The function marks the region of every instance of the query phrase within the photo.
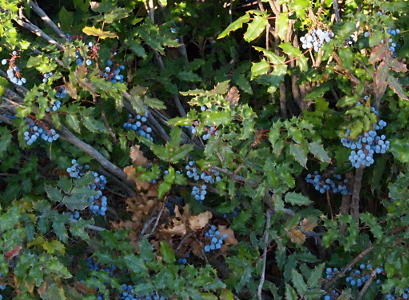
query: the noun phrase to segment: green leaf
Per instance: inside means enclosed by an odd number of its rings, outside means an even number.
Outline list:
[[[247,30],[244,35],[244,40],[248,42],[250,42],[259,37],[260,35],[265,29],[268,24],[268,22],[267,18],[260,16],[255,15],[253,20],[249,25]]]
[[[223,31],[219,35],[216,39],[220,39],[226,36],[232,31],[234,31],[240,28],[242,28],[243,24],[249,22],[250,20],[250,16],[247,14],[244,15],[232,23]]]
[[[308,94],[306,96],[304,99],[305,100],[313,100],[324,95],[327,91],[329,91],[332,85],[333,84],[329,82],[325,82],[325,83],[315,88]]]
[[[325,264],[323,263],[315,267],[313,271],[310,274],[307,281],[307,286],[312,289],[319,286],[319,283],[322,278],[323,271],[325,267]]]
[[[302,146],[297,144],[291,144],[290,147],[290,154],[294,157],[297,162],[301,164],[305,169],[306,167],[307,157],[307,153],[306,149]]]
[[[147,274],[147,268],[143,260],[139,257],[133,254],[129,254],[124,256],[123,257],[124,262],[125,261],[128,268],[130,271],[131,269],[134,274],[137,274],[142,277],[145,274]]]
[[[344,47],[340,48],[339,48],[338,52],[341,59],[342,65],[348,70],[352,70],[353,68],[353,64],[355,56],[354,54],[349,47],[344,48]]]
[[[285,202],[289,203],[293,205],[308,205],[312,203],[312,201],[308,199],[309,198],[298,193],[292,192],[290,192],[285,195]]]
[[[303,295],[307,290],[307,286],[301,274],[294,269],[291,270],[292,279],[291,281],[296,290],[297,290],[298,294]]]
[[[173,149],[172,153],[170,155],[170,162],[175,163],[176,163],[183,159],[186,159],[191,151],[193,151],[194,147],[192,144],[185,144],[187,145],[183,145],[180,147]]]
[[[257,63],[252,63],[251,72],[251,79],[253,79],[257,77],[258,76],[266,74],[270,69],[270,64],[264,59]]]
[[[66,196],[64,196],[63,200],[61,202],[65,205],[66,205],[69,210],[83,210],[91,204],[89,200],[92,196],[96,196],[98,194],[96,190],[92,190],[87,187],[74,187],[72,190],[70,195]]]
[[[80,126],[79,121],[77,116],[73,114],[67,114],[66,117],[66,121],[69,126],[78,133],[80,133]]]
[[[191,71],[182,71],[177,74],[177,76],[181,81],[194,82],[201,82],[202,80],[202,78],[196,74]]]
[[[68,239],[68,234],[66,229],[65,224],[62,220],[55,219],[52,225],[52,227],[59,240],[60,240],[65,243]]]
[[[405,93],[402,86],[395,77],[391,76],[388,76],[387,81],[388,84],[394,91],[399,97],[405,100],[409,100]]]
[[[283,12],[285,13],[280,13],[276,19],[276,30],[279,37],[283,40],[285,40],[288,30],[288,19],[287,12]]]
[[[313,142],[308,144],[308,147],[310,151],[315,157],[321,161],[326,162],[331,162],[331,160],[327,153],[322,145],[317,142]]]
[[[360,96],[359,98],[358,95],[354,95],[350,96],[345,96],[340,99],[337,103],[338,108],[339,107],[342,107],[354,105],[360,100]]]
[[[297,300],[300,298],[298,298],[296,293],[294,289],[287,283],[285,285],[286,289],[285,290],[285,299],[288,300]]]
[[[158,187],[158,198],[161,199],[163,198],[165,194],[169,192],[172,186],[172,185],[166,182],[161,182]]]
[[[62,200],[63,196],[60,190],[56,188],[46,184],[45,187],[44,187],[48,197],[52,200],[58,202],[60,202]]]
[[[147,56],[146,52],[142,45],[141,46],[140,41],[132,41],[128,43],[129,48],[137,55],[142,58],[146,58]]]
[[[87,116],[82,116],[82,120],[85,127],[91,132],[105,132],[107,131],[105,127],[102,123],[103,122],[94,119],[94,118]]]
[[[203,114],[207,117],[205,117],[205,124],[208,125],[212,125],[210,126],[217,125],[226,124],[230,122],[232,118],[229,111],[221,111],[219,112],[207,112]]]
[[[8,150],[11,142],[12,136],[9,129],[7,127],[3,126],[1,127],[0,128],[0,157],[2,157],[5,151],[6,152]]]
[[[164,262],[170,264],[174,263],[176,259],[175,256],[175,255],[172,249],[166,242],[162,241],[160,243],[160,252],[162,256]]]

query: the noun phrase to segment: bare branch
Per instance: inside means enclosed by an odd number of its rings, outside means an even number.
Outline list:
[[[267,259],[267,251],[269,240],[269,231],[271,223],[271,211],[269,208],[266,212],[266,224],[264,234],[264,241],[263,258],[263,262],[261,275],[260,282],[258,286],[258,290],[257,294],[259,300],[263,300],[262,293],[263,286],[265,281],[265,275]]]
[[[62,31],[47,15],[34,1],[30,0],[29,3],[34,12],[39,16],[40,16],[43,21],[54,31],[62,38],[65,38],[65,34]]]

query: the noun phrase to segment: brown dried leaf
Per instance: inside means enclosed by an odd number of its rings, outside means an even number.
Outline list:
[[[220,231],[220,235],[224,235],[228,236],[224,239],[224,245],[228,246],[229,245],[234,245],[238,243],[238,241],[235,237],[234,232],[231,228],[227,228],[226,226],[220,225],[218,228],[219,233]]]
[[[317,225],[316,221],[312,219],[306,218],[304,218],[301,222],[301,228],[303,232],[312,231]]]
[[[140,180],[134,176],[136,171],[135,168],[131,166],[128,166],[124,168],[124,172],[127,176],[127,179],[135,182],[137,190],[148,190],[151,185],[149,182]]]
[[[160,232],[167,233],[173,235],[185,235],[187,231],[186,228],[185,224],[181,223],[178,224],[170,228],[165,228],[160,230]]]
[[[147,158],[145,157],[143,152],[140,149],[140,145],[136,145],[132,147],[131,148],[130,153],[130,157],[132,161],[132,162],[135,167],[140,166],[146,167],[147,166],[149,162]]]
[[[306,238],[302,231],[294,228],[291,229],[287,231],[287,235],[291,240],[294,243],[301,245],[305,242]]]
[[[226,96],[226,100],[232,105],[234,106],[237,105],[240,98],[240,94],[238,88],[234,86],[232,87],[231,87]]]
[[[189,219],[189,226],[191,230],[196,230],[204,228],[212,217],[212,213],[210,211],[206,211],[196,216],[191,216]]]

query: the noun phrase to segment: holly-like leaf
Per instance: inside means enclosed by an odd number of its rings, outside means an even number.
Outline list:
[[[234,31],[240,28],[242,28],[243,24],[249,22],[250,20],[250,16],[247,14],[244,15],[229,25],[226,29],[222,31],[217,38],[218,39],[220,39],[226,36],[232,31]]]
[[[270,69],[270,64],[264,59],[260,60],[262,61],[256,63],[252,63],[251,72],[251,79],[253,79],[261,75],[267,74],[267,73]]]
[[[265,29],[268,24],[268,22],[267,18],[260,16],[254,16],[254,17],[253,21],[249,24],[248,28],[244,35],[244,39],[246,42],[250,42],[259,37],[260,35]]]
[[[102,39],[109,38],[116,38],[117,36],[115,33],[107,31],[104,31],[100,29],[93,26],[94,27],[87,27],[83,28],[83,32],[88,35],[95,36],[96,36]]]
[[[290,192],[285,195],[285,202],[289,203],[293,205],[308,205],[312,203],[312,202],[309,198],[298,193],[292,192]]]
[[[316,142],[313,142],[308,144],[308,147],[310,151],[315,157],[321,161],[326,162],[331,162],[331,160],[324,148],[320,143]]]
[[[405,100],[409,100],[407,96],[404,91],[402,86],[396,78],[392,76],[388,76],[387,81],[388,84],[394,91],[399,97]]]
[[[279,37],[283,40],[285,40],[288,30],[288,17],[287,12],[283,12],[285,13],[280,13],[276,19],[276,30]]]
[[[303,295],[307,290],[307,284],[306,284],[302,275],[294,269],[291,270],[292,278],[292,283],[296,290],[297,290],[298,294]]]
[[[293,228],[287,231],[287,235],[293,243],[300,245],[301,245],[305,242],[306,238],[306,237],[302,232],[302,231],[298,229]]]
[[[306,168],[307,158],[307,153],[306,149],[302,145],[296,144],[291,144],[290,147],[290,153],[298,163],[299,163],[305,168]]]

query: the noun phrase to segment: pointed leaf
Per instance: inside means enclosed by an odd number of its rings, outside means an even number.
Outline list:
[[[264,59],[257,63],[252,63],[251,72],[251,79],[253,79],[261,75],[267,74],[267,73],[270,69],[270,64]]]
[[[80,133],[80,126],[79,121],[77,116],[73,114],[69,114],[67,115],[66,116],[66,120],[69,126],[74,130],[79,133]]]
[[[283,40],[285,40],[288,30],[288,19],[287,12],[283,12],[285,13],[281,13],[276,19],[276,30],[279,37]]]
[[[220,39],[224,37],[230,33],[230,31],[234,31],[240,28],[242,28],[243,24],[248,22],[250,20],[250,16],[247,14],[244,15],[232,23],[221,33],[219,35],[216,39]]]
[[[299,163],[305,168],[306,168],[307,156],[307,152],[303,146],[296,144],[291,144],[290,147],[290,153],[298,163]]]
[[[313,142],[308,144],[308,147],[310,151],[315,157],[321,161],[326,162],[331,162],[331,160],[327,153],[322,145],[317,142]]]
[[[293,205],[308,205],[312,203],[312,202],[309,198],[298,193],[292,192],[290,192],[285,195],[285,202],[289,203]]]
[[[307,286],[304,280],[302,275],[294,269],[291,270],[292,276],[292,281],[293,285],[299,294],[302,295],[307,291]]]
[[[49,199],[54,200],[52,201],[60,202],[62,200],[63,196],[60,190],[54,187],[49,185],[45,185],[45,190]]]
[[[388,76],[387,81],[388,84],[394,91],[398,96],[405,100],[409,100],[404,91],[402,86],[395,77],[392,76]]]
[[[325,264],[323,263],[313,268],[315,269],[311,272],[309,277],[308,278],[307,283],[308,287],[312,289],[313,288],[318,287],[318,285],[320,281],[322,278],[322,274],[325,267]]]
[[[244,35],[244,40],[248,42],[250,42],[259,37],[261,34],[265,29],[268,24],[268,22],[267,18],[260,16],[256,15],[251,23],[250,23],[246,32]]]
[[[285,285],[286,288],[285,293],[285,299],[288,300],[298,300],[299,298],[298,296],[297,298],[297,294],[293,288],[287,283]]]

